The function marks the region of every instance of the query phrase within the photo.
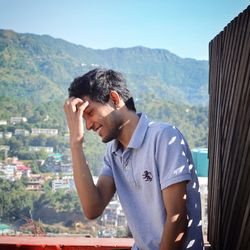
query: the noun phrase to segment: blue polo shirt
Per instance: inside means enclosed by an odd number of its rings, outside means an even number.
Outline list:
[[[166,212],[162,197],[161,191],[171,185],[180,182],[187,181],[187,208],[189,220],[184,249],[198,250],[202,249],[203,243],[201,220],[201,207],[199,185],[190,150],[188,145],[185,139],[178,129],[166,123],[150,122],[145,114],[139,114],[140,118],[136,128],[129,143],[128,147],[124,150],[119,146],[119,142],[116,139],[108,144],[103,166],[102,175],[113,177],[119,198],[128,222],[129,227],[135,241],[135,244],[132,249],[149,250],[158,250],[166,218]]]

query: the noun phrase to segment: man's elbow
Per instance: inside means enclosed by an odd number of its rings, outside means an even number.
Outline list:
[[[90,208],[86,209],[82,209],[84,210],[84,215],[88,220],[92,220],[96,219],[100,216],[102,215],[103,210],[102,210],[98,208],[92,209],[94,208]]]
[[[169,228],[175,232],[176,237],[175,242],[177,242],[182,241],[182,240],[184,237],[188,228],[188,223],[187,214],[185,213],[178,213],[171,216],[169,214],[167,221],[167,225],[168,223]]]
[[[89,220],[93,220],[97,219],[100,215],[98,214],[88,213],[84,213],[85,217]]]
[[[175,242],[182,241],[186,234],[188,227],[188,221],[187,216],[183,216],[185,217],[182,217],[182,219],[178,221],[176,226],[177,228],[178,235],[175,241]]]
[[[182,229],[185,233],[187,231],[188,227],[189,219],[188,221],[187,214],[184,214],[180,219],[180,221],[179,219],[177,223],[180,225],[178,225],[180,229]]]

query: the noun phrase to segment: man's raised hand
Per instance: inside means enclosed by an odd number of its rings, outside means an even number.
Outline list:
[[[71,145],[77,143],[82,143],[83,141],[84,132],[83,119],[83,113],[89,104],[88,101],[83,102],[83,100],[79,98],[71,97],[65,101],[64,107],[64,111],[66,115],[67,122],[70,134],[70,141]]]

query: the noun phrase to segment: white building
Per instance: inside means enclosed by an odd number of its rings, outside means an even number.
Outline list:
[[[69,189],[69,185],[68,182],[62,179],[58,179],[60,180],[53,180],[52,183],[52,190],[55,191],[62,189]]]
[[[102,220],[104,225],[112,225],[116,227],[119,226],[126,226],[127,224],[126,218],[120,203],[119,200],[112,200],[105,209],[102,216],[101,220]]]
[[[58,129],[54,129],[42,128],[33,128],[31,134],[32,135],[37,136],[42,134],[48,136],[57,136],[58,134]]]
[[[61,178],[60,179],[58,178],[52,181],[52,190],[55,191],[59,190],[60,189],[72,190],[76,190],[76,189],[73,176],[71,175],[66,175],[68,176],[64,176]]]
[[[16,166],[14,165],[5,165],[1,170],[4,174],[4,175],[7,179],[12,180],[14,181],[15,179]]]
[[[22,129],[15,129],[15,133],[14,131],[15,135],[17,135],[28,136],[30,133],[28,130]]]
[[[7,125],[7,121],[5,120],[0,120],[0,125]]]
[[[49,147],[35,146],[30,146],[29,149],[30,152],[38,152],[43,150],[44,151],[48,153],[53,153],[53,147]]]
[[[11,125],[12,124],[23,123],[27,122],[27,118],[25,117],[11,117],[10,120]]]
[[[4,137],[8,139],[12,137],[12,132],[4,132]]]
[[[10,147],[6,145],[0,145],[0,151],[9,151],[10,149]]]

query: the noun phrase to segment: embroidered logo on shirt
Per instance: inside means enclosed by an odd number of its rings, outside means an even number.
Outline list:
[[[145,181],[150,181],[151,182],[153,178],[153,177],[152,173],[148,171],[144,171],[144,174],[142,176]]]

